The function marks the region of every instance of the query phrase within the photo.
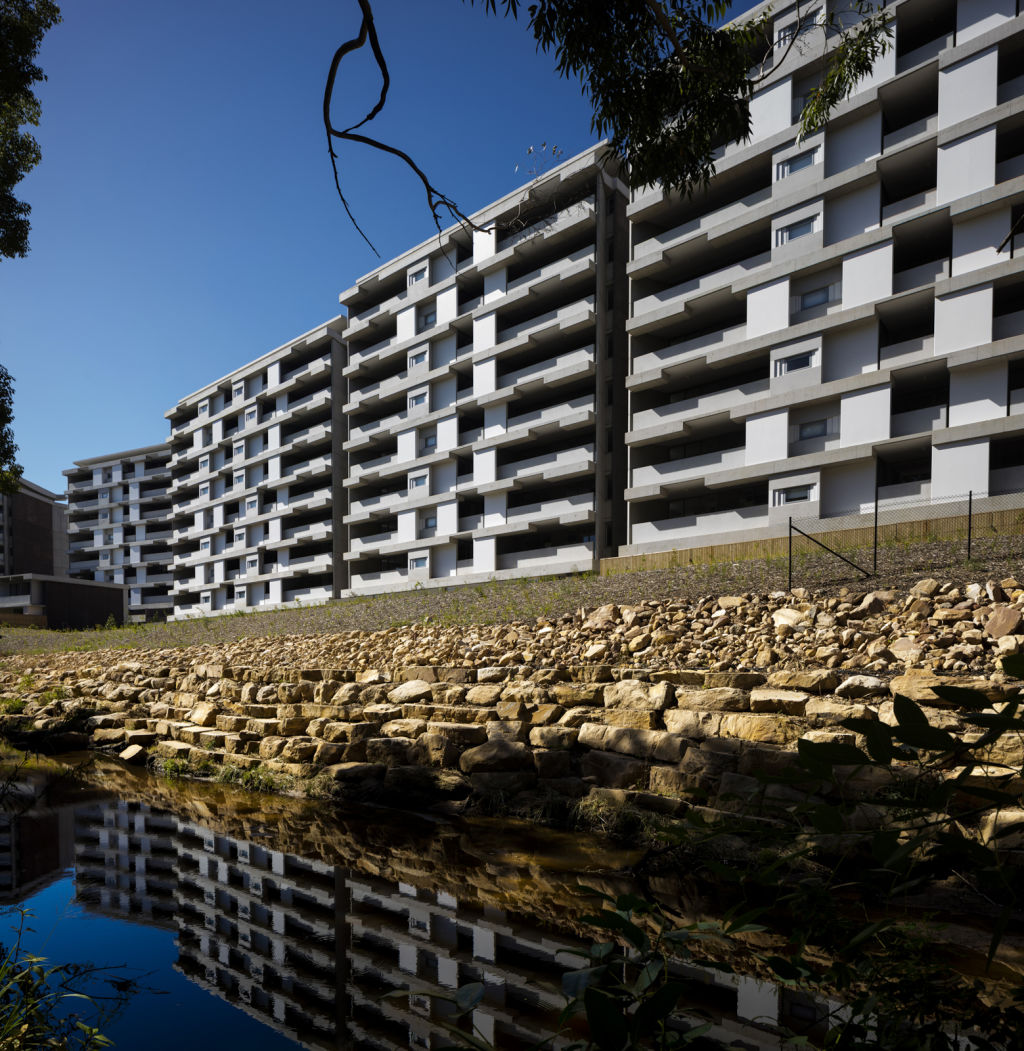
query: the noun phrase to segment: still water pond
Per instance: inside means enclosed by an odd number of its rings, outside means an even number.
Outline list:
[[[626,871],[636,857],[593,838],[546,833],[515,824],[483,821],[440,821],[387,811],[343,815],[322,804],[250,795],[225,787],[170,782],[100,760],[81,781],[37,771],[21,775],[19,793],[0,817],[0,940],[9,943],[22,906],[33,913],[22,944],[53,962],[110,965],[137,983],[104,1030],[122,1048],[172,1049],[193,1048],[432,1048],[451,1043],[436,1023],[441,1006],[425,994],[407,1001],[381,998],[400,985],[446,994],[468,982],[483,982],[488,992],[473,1021],[498,1048],[530,1047],[546,1034],[562,1003],[560,973],[576,964],[582,915],[594,909],[579,893],[580,882],[617,893],[633,888]],[[761,984],[693,969],[694,1000],[713,1010],[716,1034],[754,1048],[779,1046],[763,1025],[766,1003],[778,1021],[779,996]]]

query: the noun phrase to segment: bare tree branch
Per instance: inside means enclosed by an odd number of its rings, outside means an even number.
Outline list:
[[[690,68],[689,60],[671,22],[659,0],[645,0],[646,5],[672,45],[676,56],[681,65],[685,70]]]
[[[373,120],[381,111],[385,105],[390,84],[390,75],[377,35],[370,0],[358,0],[362,17],[359,34],[339,47],[332,60],[325,87],[323,106],[323,119],[337,192],[349,218],[362,237],[379,258],[379,253],[355,219],[341,187],[338,157],[334,147],[334,139],[356,142],[390,154],[404,161],[422,183],[438,234],[442,231],[441,220],[445,210],[450,218],[473,230],[484,229],[469,219],[453,200],[433,186],[426,175],[406,152],[363,134],[357,134],[357,130]],[[341,131],[332,125],[330,113],[338,70],[343,57],[367,44],[367,39],[382,78],[381,90],[376,104],[360,121]]]

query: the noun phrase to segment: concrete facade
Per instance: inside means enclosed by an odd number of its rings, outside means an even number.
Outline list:
[[[60,496],[26,480],[22,480],[17,493],[0,496],[0,575],[32,573],[59,576],[67,573],[67,534],[65,512]]]
[[[614,510],[626,468],[613,437],[625,422],[611,391],[625,379],[624,317],[614,304],[625,302],[625,191],[605,150],[599,147],[577,156],[471,217],[477,229],[453,227],[366,276],[339,297],[348,314],[349,361],[345,371],[347,531],[347,591],[355,593],[594,568],[596,559],[622,542],[624,524]]]
[[[170,612],[171,554],[171,517],[169,445],[165,443],[76,461],[74,467],[63,472],[67,479],[69,554],[69,573],[76,578],[124,585],[129,588],[129,617],[136,622],[165,616]]]
[[[335,449],[341,403],[331,388],[343,364],[342,331],[346,320],[337,317],[181,400],[167,415],[170,425],[172,528],[171,545],[173,618],[278,607],[287,603],[327,601],[335,592],[334,516],[343,510],[344,494],[336,492]]]
[[[890,506],[1002,494],[1024,490],[1024,236],[1008,237],[1024,211],[1024,24],[1015,3],[909,0],[892,5],[896,46],[822,130],[800,142],[797,123],[803,97],[821,78],[821,45],[792,51],[752,100],[755,120],[751,141],[724,149],[711,187],[688,200],[654,187],[634,194],[630,207],[629,429],[628,540],[621,553],[627,555],[779,533],[789,517],[830,518]],[[774,24],[781,41],[796,12],[778,7]]]

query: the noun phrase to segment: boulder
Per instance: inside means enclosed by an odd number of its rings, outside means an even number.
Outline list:
[[[984,626],[984,632],[993,638],[998,639],[1008,635],[1014,635],[1019,631],[1023,618],[1020,610],[1013,607],[1003,606],[998,606],[993,609]]]
[[[470,774],[533,770],[533,763],[531,751],[526,745],[499,737],[493,737],[484,743],[466,750],[459,759],[459,766],[463,773]]]
[[[750,711],[750,700],[747,691],[743,689],[723,687],[704,689],[694,689],[682,688],[676,690],[676,700],[678,707],[693,710],[720,711]]]
[[[636,710],[664,711],[671,704],[674,688],[669,684],[664,682],[652,684],[633,679],[626,679],[607,685],[604,690],[604,705],[609,708],[622,708]]]
[[[433,694],[430,683],[422,679],[415,679],[402,683],[388,691],[387,697],[391,704],[398,705],[405,703],[414,703],[432,700]]]

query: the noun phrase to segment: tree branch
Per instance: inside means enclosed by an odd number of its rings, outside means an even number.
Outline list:
[[[381,111],[385,105],[390,84],[390,74],[378,39],[370,0],[358,0],[362,17],[358,35],[340,46],[333,57],[326,81],[323,104],[323,118],[336,189],[339,197],[352,224],[378,257],[378,252],[356,220],[341,187],[338,157],[334,147],[334,139],[360,143],[390,154],[404,161],[422,183],[436,228],[440,234],[442,210],[447,210],[449,217],[474,230],[484,229],[468,218],[454,201],[434,187],[425,174],[406,152],[365,135],[357,134],[357,130],[373,120]],[[382,78],[381,90],[376,104],[360,121],[342,130],[334,128],[330,114],[337,74],[343,57],[367,44],[367,39]]]
[[[647,6],[659,26],[672,45],[675,54],[682,68],[690,69],[690,62],[672,24],[659,0],[645,0]]]

